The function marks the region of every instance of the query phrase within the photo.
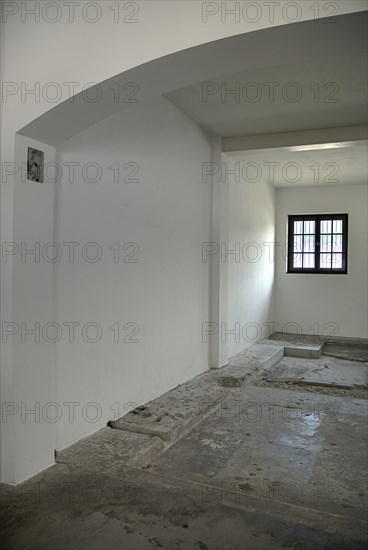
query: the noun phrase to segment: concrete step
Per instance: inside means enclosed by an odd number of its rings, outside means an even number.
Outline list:
[[[121,473],[121,468],[128,467],[146,468],[164,449],[164,442],[159,438],[146,435],[112,430],[108,427],[104,427],[93,434],[56,453],[55,459],[55,463],[68,465],[75,470],[80,464],[87,464],[90,472],[103,469],[110,469],[114,468],[117,480]]]
[[[155,399],[131,411],[121,418],[109,422],[108,426],[114,429],[137,434],[144,434],[162,440],[165,449],[177,441],[196,425],[201,422],[213,411],[240,388],[246,385],[251,385],[261,378],[262,373],[276,365],[282,360],[285,352],[284,343],[267,340],[253,345],[230,359],[228,365],[222,368],[209,370],[184,383]],[[316,346],[302,345],[303,353],[316,353]],[[143,461],[138,459],[137,464]],[[297,353],[299,346],[295,347]]]
[[[303,343],[297,342],[293,340],[274,340],[264,339],[260,344],[275,346],[275,345],[283,347],[285,356],[295,357],[309,359],[316,359],[321,356],[324,345],[324,343]]]
[[[270,368],[277,364],[281,360],[284,355],[284,347],[281,345],[273,343],[266,343],[262,342],[252,345],[249,349],[250,352],[255,352],[259,354],[259,359],[264,369],[265,368]]]
[[[209,371],[173,389],[161,396],[130,412],[118,420],[108,422],[111,428],[159,437],[167,444],[171,444],[179,438],[194,425],[202,420],[203,415],[213,408],[226,397],[224,388],[217,384],[212,379]]]
[[[279,346],[263,346],[257,344],[231,358],[228,365],[222,368],[210,370],[180,385],[166,393],[142,406],[138,407],[119,419],[110,421],[107,425],[114,429],[157,437],[163,441],[166,447],[171,445],[198,423],[202,422],[213,410],[229,397],[230,393],[245,385],[249,385],[261,377],[262,371],[277,363],[283,357],[283,348]]]

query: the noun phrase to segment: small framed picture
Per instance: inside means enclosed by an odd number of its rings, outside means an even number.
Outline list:
[[[36,182],[43,183],[44,179],[44,152],[30,147],[28,147],[27,170],[27,179]]]

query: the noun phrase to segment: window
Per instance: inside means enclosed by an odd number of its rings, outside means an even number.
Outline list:
[[[334,273],[347,274],[347,244],[348,214],[325,214],[323,215],[290,215],[288,221],[288,254],[287,273]]]

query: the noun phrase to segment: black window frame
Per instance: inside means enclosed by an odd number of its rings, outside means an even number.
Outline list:
[[[309,274],[313,273],[324,274],[348,274],[348,213],[343,214],[320,214],[288,215],[288,234],[287,273],[300,273]],[[321,221],[326,220],[342,220],[342,268],[320,268],[320,253]],[[294,243],[294,235],[299,235],[294,232],[294,221],[315,221],[315,249],[314,254],[315,264],[315,268],[295,268],[293,265]],[[304,236],[304,223],[302,236]],[[332,229],[331,235],[334,234]]]

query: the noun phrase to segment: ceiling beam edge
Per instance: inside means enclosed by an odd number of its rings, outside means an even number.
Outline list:
[[[368,139],[368,125],[362,125],[317,129],[292,132],[288,132],[260,135],[232,137],[228,137],[222,138],[222,152],[238,152],[248,150],[253,150],[279,148],[316,144],[333,143],[337,142],[360,141]]]

